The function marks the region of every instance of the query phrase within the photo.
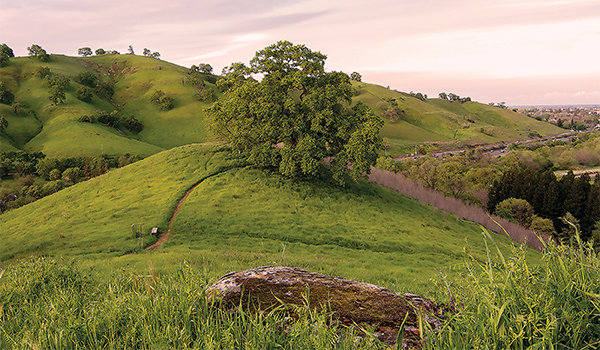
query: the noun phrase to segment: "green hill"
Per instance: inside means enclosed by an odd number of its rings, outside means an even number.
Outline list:
[[[464,248],[477,259],[485,258],[485,246],[478,226],[364,181],[342,188],[323,179],[310,182],[291,182],[279,175],[267,173],[245,166],[233,153],[200,145],[189,145],[162,152],[143,160],[74,186],[2,215],[2,247],[0,258],[3,264],[11,264],[34,255],[76,257],[86,266],[107,277],[116,268],[126,268],[144,274],[149,260],[161,272],[173,272],[183,259],[198,267],[208,267],[216,275],[232,270],[264,265],[287,264],[416,292],[424,292],[429,286],[428,279],[442,270],[450,272],[467,258]],[[194,184],[199,184],[187,198],[174,222],[170,239],[156,252],[144,251],[132,255],[139,241],[132,236],[131,224],[142,225],[146,247],[157,240],[148,233],[153,226],[164,232],[179,201]],[[507,254],[511,243],[506,238],[493,235]],[[539,259],[538,252],[531,252],[532,259]]]
[[[203,109],[206,104],[197,100],[198,90],[186,82],[187,69],[170,63],[145,57],[129,55],[106,55],[83,58],[52,55],[51,61],[45,63],[24,57],[11,59],[10,63],[1,69],[2,79],[15,96],[15,101],[22,106],[20,113],[15,114],[8,105],[0,105],[2,115],[10,122],[3,136],[3,143],[20,149],[43,152],[50,157],[61,156],[98,155],[102,153],[115,154],[131,153],[146,156],[177,146],[206,140]],[[116,109],[122,117],[133,116],[144,124],[143,130],[138,134],[113,128],[97,123],[83,123],[76,120],[83,115],[98,116],[100,111],[112,112]],[[104,96],[96,91],[90,103],[81,101],[76,96],[77,89],[83,86],[75,79],[80,72],[90,72],[99,77],[101,82],[111,85],[115,94],[111,96]],[[71,80],[66,92],[66,102],[55,106],[48,98],[49,86],[34,74],[39,67],[49,67],[51,76],[66,76]],[[164,111],[149,102],[150,96],[157,90],[161,90],[168,96],[173,96],[175,102],[172,109]],[[213,84],[205,82],[207,88],[214,88]]]
[[[398,120],[393,122],[388,118],[384,118],[385,124],[381,131],[381,136],[388,138],[391,146],[389,151],[394,155],[401,153],[410,153],[410,147],[420,143],[433,142],[446,142],[460,144],[473,144],[490,143],[531,138],[531,134],[548,135],[564,133],[564,130],[546,122],[536,120],[513,111],[475,102],[462,102],[437,99],[427,99],[423,101],[412,95],[376,85],[354,81],[353,85],[358,95],[353,99],[368,105],[379,115],[394,103],[397,105],[396,110],[400,111]]]
[[[9,121],[9,126],[2,134],[2,150],[18,149],[43,152],[49,157],[129,153],[147,156],[170,148],[192,143],[209,141],[205,125],[204,107],[209,104],[198,100],[199,90],[191,83],[187,68],[147,57],[131,55],[103,55],[83,58],[53,55],[48,63],[36,59],[21,57],[11,59],[8,64],[0,69],[1,79],[15,96],[22,109],[15,114],[9,105],[0,104],[0,113]],[[393,155],[404,154],[416,144],[428,142],[459,142],[465,144],[506,141],[531,137],[530,133],[544,135],[562,133],[562,129],[508,110],[473,102],[463,103],[437,99],[420,100],[414,96],[372,84],[353,82],[358,94],[353,100],[367,103],[379,116],[393,102],[400,113],[398,121],[386,120],[380,136],[388,138],[391,145],[389,152]],[[133,116],[145,125],[139,134],[104,126],[97,122],[92,124],[76,121],[82,115],[98,116],[100,111],[112,112],[117,110],[122,117]],[[55,106],[48,98],[49,86],[35,74],[39,67],[49,67],[51,76],[66,76],[71,80],[66,92],[66,102]],[[94,73],[101,83],[111,85],[115,95],[107,96],[100,91],[95,92],[90,103],[77,100],[76,91],[83,86],[75,78],[82,72]],[[166,112],[150,102],[150,97],[158,89],[174,99],[174,107]],[[218,91],[213,83],[217,77],[203,75],[204,87]]]

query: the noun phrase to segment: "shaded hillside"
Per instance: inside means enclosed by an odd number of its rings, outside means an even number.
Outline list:
[[[217,273],[239,268],[277,264],[309,267],[313,270],[388,285],[396,284],[424,288],[437,270],[459,265],[467,256],[463,251],[466,245],[476,259],[486,257],[480,227],[363,181],[344,189],[321,179],[308,183],[292,182],[283,177],[246,167],[232,154],[223,150],[213,150],[201,145],[192,145],[169,150],[71,187],[3,215],[2,249],[0,259],[6,264],[28,258],[32,254],[83,258],[85,264],[108,273],[113,268],[126,265],[144,271],[148,260],[152,260],[158,268],[170,270],[181,260],[212,260]],[[156,253],[148,252],[130,255],[139,243],[132,235],[131,224],[142,225],[146,247],[157,240],[148,234],[153,226],[163,233],[180,198],[196,183],[201,183],[188,197],[175,220],[170,239]],[[495,236],[505,251],[510,243],[505,237]]]

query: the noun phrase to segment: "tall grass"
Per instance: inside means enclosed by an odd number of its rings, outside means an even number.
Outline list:
[[[467,264],[464,278],[450,282],[442,276],[440,284],[450,297],[450,302],[459,311],[451,317],[440,332],[427,338],[429,348],[437,349],[600,349],[600,260],[590,244],[584,246],[577,235],[578,246],[574,248],[545,242],[544,264],[535,267],[527,263],[523,246],[515,248],[511,257],[506,259],[498,249],[495,255],[488,250],[488,259],[484,264],[474,260]],[[491,236],[484,230],[484,238],[495,244]]]
[[[205,295],[204,290],[209,284],[205,273],[194,271],[183,262],[175,275],[159,276],[150,265],[149,275],[117,274],[110,283],[102,284],[83,274],[73,262],[41,258],[9,268],[2,278],[0,301],[0,349],[77,349],[276,349],[375,349],[377,341],[371,339],[357,340],[355,331],[330,324],[327,313],[315,313],[307,304],[296,307],[297,319],[291,319],[277,309],[257,314],[249,314],[240,309],[233,313],[221,308]]]
[[[407,178],[400,173],[394,173],[372,167],[372,171],[369,180],[387,188],[395,190],[402,194],[438,208],[470,221],[477,223],[488,229],[501,234],[505,233],[514,241],[518,243],[525,243],[530,247],[539,250],[543,250],[545,242],[548,242],[552,238],[546,235],[541,235],[509,221],[495,216],[488,215],[484,209],[477,206],[466,204],[459,199],[445,196],[444,194],[427,187],[416,181]],[[538,237],[542,237],[541,241]]]

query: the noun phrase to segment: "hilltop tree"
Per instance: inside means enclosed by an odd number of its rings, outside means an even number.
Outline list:
[[[95,50],[95,55],[102,55],[106,54],[106,52],[103,48],[99,48]]]
[[[204,63],[200,63],[198,67],[198,71],[203,74],[212,74],[213,72],[213,68],[210,64]]]
[[[129,45],[128,50],[128,54],[135,55],[134,49],[133,49],[132,45]]]
[[[14,57],[14,54],[12,49],[4,43],[0,45],[0,66],[4,65],[8,62],[10,58]]]
[[[152,53],[151,50],[147,49],[149,48],[144,48],[143,51],[143,56],[149,57]]]
[[[442,93],[439,93],[438,97],[441,99],[446,100],[448,100],[448,95],[444,92],[440,92]]]
[[[85,57],[91,56],[92,55],[92,51],[90,47],[83,47],[78,49],[78,55]]]
[[[375,116],[369,108],[360,103],[351,108],[352,89],[348,75],[341,72],[325,72],[324,67],[326,55],[312,51],[303,45],[295,45],[287,41],[280,41],[258,52],[247,67],[239,62],[224,70],[227,76],[217,84],[225,90],[225,99],[216,102],[207,110],[212,118],[210,127],[215,134],[230,142],[231,148],[245,155],[249,162],[262,167],[277,168],[284,176],[317,176],[323,159],[330,157],[335,179],[344,184],[342,173],[347,172],[356,180],[369,171],[377,158],[377,150],[381,148],[381,140],[378,134],[384,120]],[[250,74],[263,74],[261,82],[249,78]]]
[[[30,45],[32,46],[27,47],[28,53],[29,56],[33,57],[37,57],[40,61],[44,62],[48,61],[50,57],[47,53],[45,49],[44,49],[40,46],[36,44]]]
[[[360,82],[362,81],[362,77],[360,73],[356,72],[352,72],[350,76],[350,79],[355,81]]]

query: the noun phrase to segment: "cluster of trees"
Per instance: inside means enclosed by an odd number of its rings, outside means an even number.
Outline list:
[[[423,94],[420,92],[416,93],[412,91],[408,94],[410,94],[410,96],[414,97],[422,101],[426,101],[428,97],[427,94]]]
[[[10,58],[14,57],[14,53],[12,49],[7,45],[3,42],[0,46],[0,67],[5,65],[9,60]]]
[[[27,47],[28,53],[29,56],[33,57],[37,57],[40,61],[45,62],[49,61],[50,57],[47,53],[45,49],[44,49],[40,46],[36,44],[30,45],[32,46]]]
[[[505,102],[501,102],[496,104],[494,102],[490,102],[489,104],[488,102],[488,105],[497,107],[503,109],[508,109],[508,106],[506,106]]]
[[[447,100],[453,102],[457,101],[463,103],[470,102],[472,101],[470,97],[461,97],[457,94],[451,93],[446,94],[445,92],[442,92],[438,94],[439,99]]]
[[[389,119],[391,123],[395,123],[398,119],[402,119],[406,116],[406,112],[400,108],[396,99],[390,99],[392,98],[384,100],[386,101],[381,101],[377,104],[377,108],[381,109],[382,116]]]
[[[105,50],[102,48],[97,48],[93,53],[98,56],[101,55],[109,54],[113,55],[120,54],[118,51],[114,50]],[[83,47],[78,49],[78,55],[85,57],[91,56],[92,54],[92,49],[89,47]]]
[[[113,127],[120,131],[119,126],[122,126],[131,132],[138,133],[142,131],[144,126],[143,123],[136,118],[132,115],[125,117],[121,116],[119,112],[115,110],[111,112],[101,111],[98,117],[91,115],[83,115],[78,117],[78,121],[83,122],[93,123],[97,121],[107,126]]]
[[[345,173],[355,180],[368,173],[375,162],[381,143],[378,133],[384,122],[367,107],[360,103],[350,108],[353,92],[349,76],[342,72],[325,72],[324,66],[327,56],[319,52],[315,52],[303,45],[295,45],[288,41],[280,41],[257,52],[248,67],[242,63],[235,63],[224,69],[224,77],[216,83],[224,92],[225,98],[214,103],[207,111],[211,118],[210,127],[214,134],[230,143],[230,147],[246,157],[248,162],[261,167],[277,169],[281,174],[291,177],[318,176],[324,159],[330,159],[334,179],[345,184]],[[259,74],[264,77],[260,82],[252,78],[252,74]]]
[[[127,154],[119,157],[105,155],[94,157],[48,158],[41,152],[30,153],[22,151],[13,151],[9,152],[0,152],[0,176],[12,175],[17,183],[16,187],[3,186],[0,190],[0,211],[4,211],[22,206],[43,197],[59,191],[64,188],[77,183],[105,173],[112,168],[124,166],[142,159],[140,156]]]
[[[355,81],[360,82],[362,81],[362,75],[360,73],[356,72],[352,72],[350,75],[350,79]]]
[[[159,52],[153,52],[147,48],[144,48],[143,50],[143,54],[144,56],[156,59],[160,59],[160,55],[161,56]]]
[[[213,74],[213,68],[210,64],[206,63],[200,63],[198,66],[194,65],[191,66],[189,71],[188,74],[199,73],[207,75]]]
[[[496,212],[500,216],[510,214],[506,211],[502,212],[501,202],[510,199],[521,199],[519,208],[525,208],[529,205],[532,210],[522,209],[518,221],[526,225],[534,219],[534,214],[551,221],[557,238],[569,239],[573,233],[569,224],[565,224],[563,219],[570,216],[570,222],[580,227],[581,237],[585,239],[590,239],[593,231],[600,220],[600,174],[597,174],[596,180],[592,181],[587,173],[577,178],[571,171],[559,180],[551,170],[542,170],[534,171],[530,169],[517,170],[515,169],[504,173],[500,179],[493,184],[489,192],[487,208],[489,212]]]
[[[168,96],[161,90],[157,90],[151,95],[150,99],[150,103],[158,105],[162,110],[169,110],[173,107],[174,101],[173,97],[169,96]]]
[[[217,100],[218,96],[214,90],[206,86],[204,82],[205,78],[209,83],[215,83],[216,79],[212,75],[213,71],[213,67],[209,64],[205,63],[201,63],[197,66],[193,64],[188,71],[188,77],[185,82],[190,84],[199,90],[197,99],[200,101],[209,102],[211,103]]]

